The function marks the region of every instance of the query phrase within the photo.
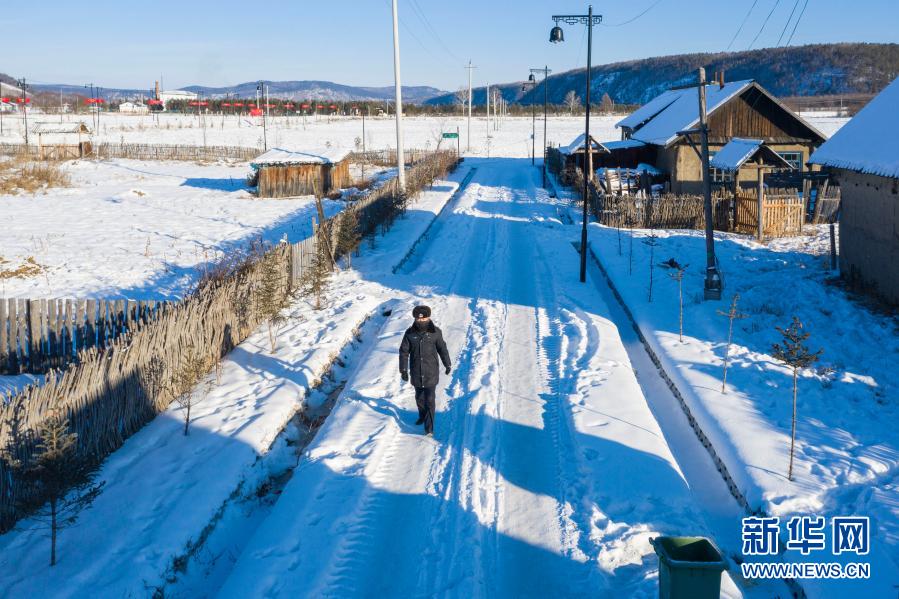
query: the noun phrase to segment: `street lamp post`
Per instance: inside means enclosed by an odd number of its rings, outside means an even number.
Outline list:
[[[546,188],[546,165],[545,161],[546,157],[547,137],[547,121],[548,99],[548,85],[547,80],[548,76],[552,71],[545,66],[543,69],[530,69],[531,77],[533,77],[538,73],[543,73],[544,99],[544,130],[543,145],[544,149],[543,156],[543,167],[542,171],[543,177],[543,187]]]
[[[535,125],[536,111],[535,105],[532,101],[532,165],[535,165]],[[522,92],[525,92],[528,88],[533,89],[536,87],[536,80],[533,72],[529,77],[527,82],[522,87]]]
[[[550,42],[555,43],[560,43],[564,41],[564,34],[558,22],[563,22],[570,25],[581,24],[586,24],[588,29],[588,49],[586,79],[586,115],[584,144],[585,148],[583,211],[580,254],[580,282],[586,282],[587,231],[589,182],[592,177],[592,145],[590,135],[590,102],[592,42],[592,31],[594,25],[601,23],[602,19],[601,15],[594,15],[592,6],[590,4],[587,15],[553,15],[552,18],[556,24],[551,31]]]
[[[399,40],[398,13],[397,0],[393,0],[392,5],[394,56],[395,84],[396,107],[395,111],[396,125],[397,149],[398,181],[398,185],[401,192],[405,192],[405,167],[403,137],[402,122],[402,104],[401,81]]]

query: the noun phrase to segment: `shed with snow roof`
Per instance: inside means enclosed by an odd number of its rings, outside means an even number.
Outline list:
[[[280,148],[274,148],[262,154],[251,162],[257,185],[257,195],[262,198],[274,198],[313,195],[320,197],[349,185],[351,181],[349,170],[349,150],[334,148],[324,148],[313,150],[291,150]]]
[[[614,142],[602,142],[612,153],[597,166],[617,166],[633,168],[637,160],[651,164],[668,174],[672,191],[676,193],[700,193],[702,188],[701,162],[685,132],[698,126],[699,114],[698,91],[695,85],[664,92],[616,124],[622,131],[622,146],[616,147]],[[758,139],[797,171],[802,171],[810,155],[827,137],[801,118],[754,81],[746,80],[726,83],[710,83],[706,89],[710,152],[713,156],[734,138]],[[725,170],[712,169],[713,182],[724,183],[733,180]],[[753,185],[754,174],[743,179],[745,185]]]
[[[899,224],[899,118],[896,111],[899,104],[899,78],[897,78],[815,152],[810,159],[811,163],[831,170],[840,185],[841,193],[839,253],[841,275],[857,286],[869,289],[890,304],[899,305]]]
[[[75,159],[90,154],[92,150],[89,138],[91,131],[84,122],[69,122],[65,123],[51,122],[37,122],[33,126],[30,132],[38,137],[39,159],[46,160]]]

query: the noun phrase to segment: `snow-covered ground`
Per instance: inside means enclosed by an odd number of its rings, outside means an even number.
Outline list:
[[[871,554],[862,559],[872,564],[872,579],[864,584],[803,580],[803,586],[813,596],[843,596],[863,588],[866,596],[893,596],[899,580],[899,441],[895,424],[899,419],[899,322],[838,285],[830,268],[828,227],[809,227],[802,236],[775,240],[763,245],[744,236],[716,233],[716,252],[727,283],[722,301],[702,301],[705,256],[704,235],[696,231],[658,231],[652,302],[648,302],[649,270],[648,230],[634,230],[632,270],[630,274],[630,233],[622,231],[620,254],[617,230],[593,224],[590,228],[591,244],[656,352],[752,507],[786,519],[792,515],[870,516],[872,536]],[[803,323],[811,350],[824,349],[819,363],[799,376],[796,461],[793,482],[787,480],[791,417],[792,377],[786,367],[772,358],[772,344],[782,340],[775,326],[787,327],[795,314]],[[738,310],[747,318],[735,321],[726,393],[721,393],[722,367],[729,321],[716,311],[728,311],[733,294],[739,294]],[[684,340],[679,342],[677,284],[659,264],[671,258],[688,266],[684,280]],[[834,561],[828,551],[823,561]]]
[[[0,297],[87,297],[153,299],[181,297],[196,281],[204,264],[259,239],[274,243],[286,235],[293,242],[309,236],[316,211],[314,198],[257,200],[246,188],[245,178],[250,169],[244,164],[200,164],[181,162],[119,160],[100,161],[80,160],[61,165],[73,180],[70,188],[56,188],[34,195],[0,196],[0,213],[4,218],[4,233],[0,238],[0,254],[8,263],[3,266],[14,269],[31,256],[42,268],[38,274],[26,278],[0,278]],[[324,200],[327,215],[340,211],[343,202]]]
[[[0,595],[7,597],[144,597],[190,574],[199,579],[197,559],[207,560],[208,547],[195,545],[222,519],[232,542],[242,533],[240,527],[229,528],[231,517],[271,499],[264,490],[296,464],[297,432],[289,422],[296,411],[311,402],[322,401],[319,393],[308,394],[333,360],[346,360],[359,342],[357,330],[364,321],[383,322],[382,312],[394,304],[395,292],[374,281],[362,280],[357,271],[336,273],[325,309],[315,312],[302,300],[290,307],[288,322],[280,330],[277,350],[271,353],[266,330],[259,330],[226,357],[218,385],[213,374],[194,391],[201,394],[210,382],[209,394],[192,408],[191,434],[184,437],[181,411],[174,405],[125,442],[103,465],[97,479],[107,481],[102,494],[74,527],[60,533],[59,565],[49,569],[49,540],[44,529],[33,520],[21,521],[19,529],[0,537]],[[425,230],[458,185],[464,170],[419,196],[413,208],[355,262],[374,276],[388,274]],[[192,572],[184,573],[184,564],[191,560]],[[362,330],[362,335],[374,335],[377,331]]]
[[[112,596],[145,595],[160,589],[168,596],[578,596],[596,594],[648,597],[657,596],[657,561],[647,540],[659,534],[710,534],[729,555],[740,550],[737,534],[740,511],[668,394],[634,343],[596,268],[590,268],[590,285],[577,282],[576,228],[559,215],[563,206],[538,188],[541,173],[525,160],[467,160],[453,182],[476,166],[471,183],[438,219],[425,240],[396,274],[391,268],[424,229],[456,184],[442,181],[401,219],[384,239],[353,262],[354,271],[337,274],[327,310],[314,314],[296,305],[275,352],[267,351],[261,331],[230,355],[222,381],[204,401],[190,438],[180,436],[179,411],[175,407],[126,442],[99,473],[108,486],[75,527],[62,532],[59,566],[47,568],[47,541],[29,523],[0,539],[0,586],[13,596],[77,596],[99,589]],[[411,388],[398,379],[396,350],[413,304],[429,303],[450,345],[454,372],[440,384],[435,438],[421,436]],[[337,388],[336,406],[290,475],[295,459],[279,430],[304,400],[304,389],[335,351],[344,359],[345,385]],[[779,585],[738,586],[725,575],[725,597],[786,595]],[[360,320],[372,315],[357,349],[346,349]],[[265,484],[272,480],[290,479],[273,493]]]

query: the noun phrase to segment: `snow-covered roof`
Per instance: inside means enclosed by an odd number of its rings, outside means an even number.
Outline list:
[[[764,144],[763,140],[757,139],[733,138],[714,155],[710,161],[711,167],[727,171],[738,171],[744,163],[756,157],[760,158],[764,164],[772,167],[789,169],[793,168],[785,159]]]
[[[602,142],[602,145],[606,148],[611,151],[629,149],[641,147],[648,145],[643,142],[635,139],[629,139],[625,140],[619,140],[606,142]]]
[[[87,133],[91,132],[83,122],[61,123],[43,122],[34,124],[32,131],[33,134],[66,134]]]
[[[584,141],[585,139],[585,134],[580,133],[568,146],[560,148],[561,154],[572,154],[583,150],[585,145]],[[596,141],[591,134],[591,146],[593,150],[605,153],[608,153],[608,150],[604,144]]]
[[[899,178],[899,117],[896,112],[899,105],[899,77],[872,100],[852,119],[835,133],[831,139],[826,142],[813,153],[809,161],[813,164],[846,169],[886,177]]]
[[[666,146],[678,138],[677,132],[695,127],[699,119],[699,108],[696,86],[674,90],[668,90],[633,113],[615,125],[635,130],[630,137],[650,144]],[[717,84],[706,85],[706,95],[707,115],[711,113],[727,101],[744,91],[753,84],[752,79],[727,83],[722,87]]]
[[[341,162],[350,154],[350,150],[343,148],[317,148],[304,151],[273,148],[262,154],[251,162],[251,166],[256,167],[266,165],[314,164],[331,164]]]

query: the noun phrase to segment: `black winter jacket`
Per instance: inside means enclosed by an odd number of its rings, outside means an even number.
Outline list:
[[[419,332],[414,325],[408,328],[405,333],[399,351],[399,367],[401,373],[410,373],[410,382],[416,387],[433,387],[438,384],[440,367],[438,360],[438,356],[446,368],[451,367],[451,360],[441,330],[430,321],[427,330],[423,332]]]

